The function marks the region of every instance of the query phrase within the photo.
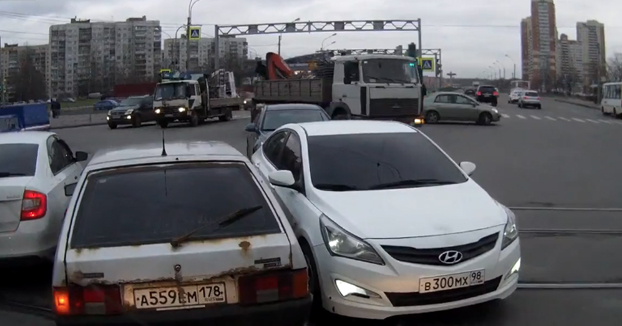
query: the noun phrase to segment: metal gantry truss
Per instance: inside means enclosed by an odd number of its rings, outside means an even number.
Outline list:
[[[227,37],[257,35],[292,33],[353,32],[407,31],[413,31],[418,33],[418,47],[421,48],[422,41],[421,28],[421,19],[409,20],[395,19],[397,20],[361,20],[327,21],[319,21],[275,23],[226,25],[216,25],[214,34],[215,38],[215,68],[219,69],[219,41],[221,37]]]

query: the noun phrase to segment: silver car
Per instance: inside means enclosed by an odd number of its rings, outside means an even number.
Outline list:
[[[497,109],[489,105],[483,103],[479,103],[474,99],[461,93],[451,92],[438,92],[431,95],[425,99],[424,104],[425,123],[436,123],[440,121],[471,121],[485,125],[500,121],[501,115]]]
[[[518,103],[518,107],[521,108],[533,107],[539,109],[541,109],[541,101],[539,95],[536,91],[528,90],[530,91],[525,91],[519,98]]]

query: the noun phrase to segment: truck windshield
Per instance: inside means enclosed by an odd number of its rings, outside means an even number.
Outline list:
[[[418,83],[418,76],[414,62],[401,59],[370,59],[362,61],[363,80],[367,83]]]
[[[155,97],[155,101],[162,100],[167,100],[181,98],[186,98],[186,83],[167,83],[165,84],[160,84],[156,86]]]

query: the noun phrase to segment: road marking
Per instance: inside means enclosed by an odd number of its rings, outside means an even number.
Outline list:
[[[502,114],[502,117],[506,118],[510,118],[510,116],[506,114]]]
[[[548,207],[536,206],[532,207],[526,206],[514,206],[512,207],[508,207],[512,210],[533,211],[572,211],[595,212],[622,212],[622,207],[605,207],[601,208],[593,207]]]
[[[617,124],[622,124],[622,122],[618,121],[612,121],[612,123]]]
[[[560,119],[566,121],[571,121],[569,119],[562,117],[557,117]]]
[[[527,118],[521,115],[516,115],[517,117],[522,119],[526,119]]]
[[[612,122],[608,120],[600,119],[598,121],[608,124],[612,124]]]
[[[586,119],[586,121],[587,121],[598,124],[600,122],[590,119]]]
[[[582,122],[580,123],[586,122],[582,120],[577,118],[571,118],[574,120],[578,122]]]
[[[531,115],[532,118],[537,120],[541,120],[541,118],[537,116]]]
[[[551,120],[551,121],[555,121],[557,120],[549,116],[545,116],[545,118]]]

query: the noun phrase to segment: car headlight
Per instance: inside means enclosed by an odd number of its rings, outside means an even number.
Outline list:
[[[496,109],[494,107],[491,111],[494,113],[498,113],[500,112]]]
[[[244,99],[243,104],[247,104],[247,100],[245,100]]]
[[[155,113],[158,114],[162,113],[161,112],[161,109],[155,109]]]
[[[361,239],[349,233],[328,218],[323,214],[320,219],[320,223],[321,233],[326,246],[330,254],[334,256],[339,256],[352,259],[380,265],[384,265],[384,261],[382,259],[373,248],[373,247]]]
[[[506,213],[507,217],[507,222],[504,229],[503,236],[502,246],[502,250],[508,246],[518,238],[518,230],[516,225],[515,214],[508,208],[502,205],[501,205],[504,209]]]

